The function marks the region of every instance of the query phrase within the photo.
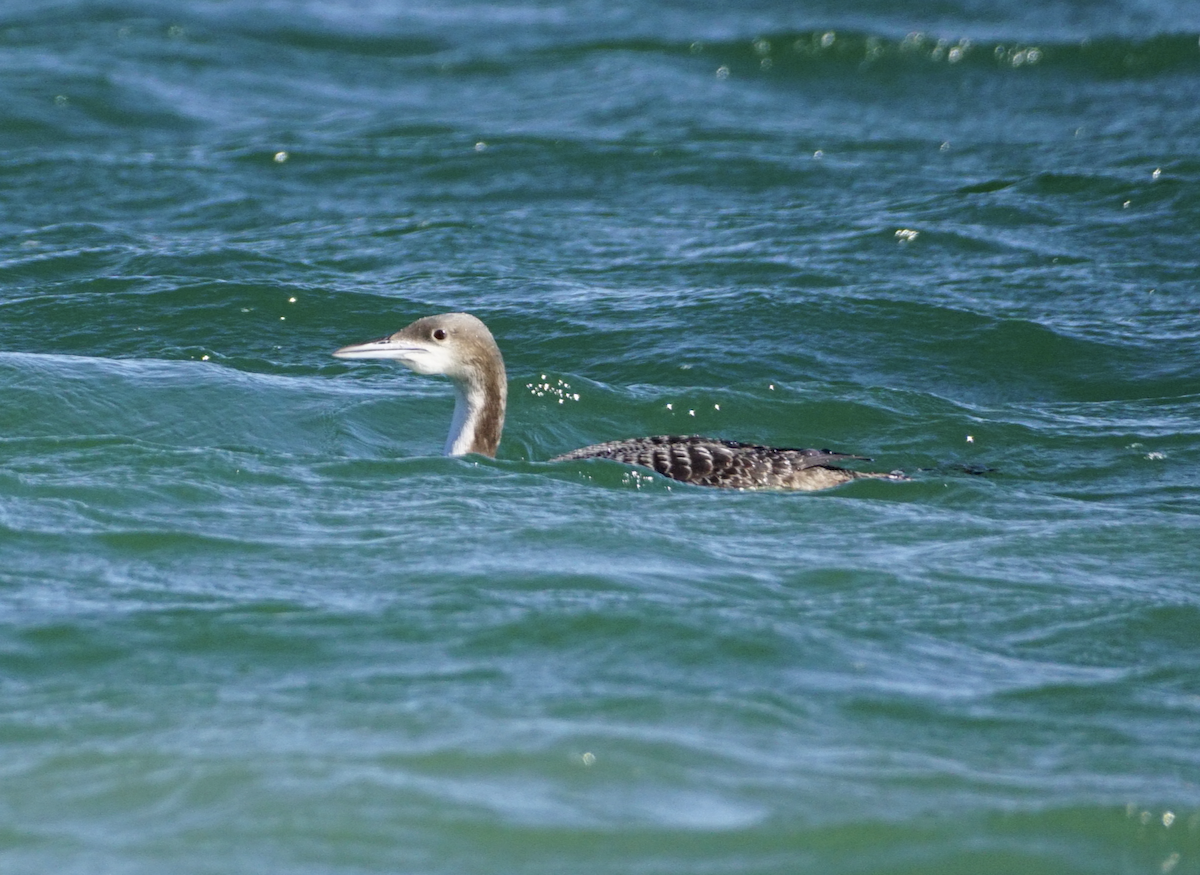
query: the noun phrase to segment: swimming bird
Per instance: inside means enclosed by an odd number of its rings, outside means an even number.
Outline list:
[[[421,318],[390,336],[337,349],[332,355],[344,359],[387,359],[399,362],[419,374],[448,376],[453,382],[457,401],[444,451],[450,457],[475,453],[493,458],[501,439],[506,409],[507,381],[503,357],[491,332],[481,320],[467,313],[449,313]],[[667,477],[690,484],[740,489],[821,490],[860,478],[903,479],[902,475],[853,471],[829,463],[854,460],[869,461],[866,457],[820,449],[776,448],[696,436],[665,435],[608,442],[582,448],[551,458],[551,462],[591,459],[607,459],[649,469]]]

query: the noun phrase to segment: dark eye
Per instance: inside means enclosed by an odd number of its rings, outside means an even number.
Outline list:
[[[434,329],[431,336],[438,341],[443,341],[447,338],[447,333],[443,328]]]

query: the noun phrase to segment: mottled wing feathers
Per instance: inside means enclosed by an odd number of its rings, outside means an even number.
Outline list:
[[[562,461],[602,458],[647,468],[672,479],[697,485],[744,489],[821,489],[865,475],[839,468],[828,466],[829,462],[844,460],[865,460],[865,457],[839,453],[830,450],[775,448],[696,436],[656,436],[598,444],[582,448],[556,457],[550,461]]]

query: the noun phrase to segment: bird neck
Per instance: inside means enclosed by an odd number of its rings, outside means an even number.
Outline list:
[[[507,383],[503,363],[455,380],[455,408],[451,426],[444,450],[444,455],[457,456],[474,453],[494,457],[502,435],[506,407]]]

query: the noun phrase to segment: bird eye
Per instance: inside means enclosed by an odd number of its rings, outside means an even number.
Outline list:
[[[447,333],[443,328],[438,328],[432,331],[432,335],[433,339],[439,341],[443,341],[447,338]]]

